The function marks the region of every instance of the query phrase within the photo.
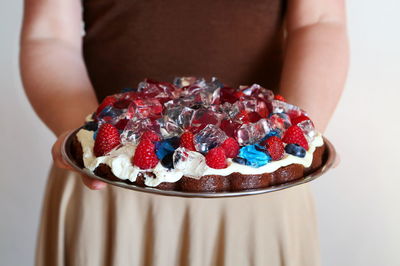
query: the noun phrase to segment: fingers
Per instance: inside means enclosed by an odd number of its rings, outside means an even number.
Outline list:
[[[107,184],[106,183],[89,177],[84,175],[82,175],[82,180],[85,185],[90,189],[95,190],[100,190],[106,187]]]
[[[55,143],[53,144],[52,149],[51,151],[53,160],[56,166],[59,168],[72,170],[73,169],[64,159],[61,152],[62,145],[64,141],[64,140],[69,132],[64,132],[66,133],[61,134]]]

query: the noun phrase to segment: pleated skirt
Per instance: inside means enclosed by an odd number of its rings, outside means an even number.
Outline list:
[[[43,206],[36,253],[36,265],[63,266],[69,265],[78,266],[120,266],[131,265],[173,266],[188,265],[193,266],[222,265],[314,266],[319,264],[319,251],[316,219],[313,199],[308,185],[303,185],[281,191],[254,196],[218,199],[183,198],[148,194],[111,186],[99,191],[91,191],[83,185],[78,175],[72,172],[53,167],[50,173]]]

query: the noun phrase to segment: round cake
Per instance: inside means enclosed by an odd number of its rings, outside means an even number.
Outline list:
[[[287,103],[283,97],[257,84],[235,88],[228,87],[215,78],[210,81],[189,77],[175,78],[173,83],[153,81],[147,78],[134,89],[124,89],[118,94],[107,96],[94,113],[88,116],[85,123],[72,138],[72,154],[76,162],[82,167],[105,179],[121,181],[138,186],[192,192],[208,192],[239,191],[264,188],[292,181],[303,177],[321,166],[325,145],[321,134],[316,132],[313,123],[305,111],[294,105]]]

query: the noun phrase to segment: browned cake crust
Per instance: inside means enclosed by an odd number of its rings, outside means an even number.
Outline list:
[[[238,173],[233,173],[227,176],[213,175],[209,175],[196,179],[184,176],[178,181],[174,183],[164,182],[157,186],[156,189],[167,190],[171,190],[191,192],[212,192],[235,191],[239,191],[264,188],[293,181],[311,173],[317,169],[322,165],[325,148],[324,145],[315,149],[313,156],[313,160],[311,166],[307,168],[299,164],[293,164],[280,168],[274,172],[255,175],[245,175]],[[144,175],[149,177],[154,176],[151,172],[139,174],[136,181],[132,182],[128,180],[122,180],[116,177],[112,172],[110,166],[101,163],[94,171],[95,175],[114,181],[124,182],[128,184],[145,187],[144,180]],[[79,166],[83,167],[83,154],[81,145],[76,136],[73,137],[71,150],[72,155]]]

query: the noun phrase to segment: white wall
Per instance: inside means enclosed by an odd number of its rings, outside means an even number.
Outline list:
[[[400,201],[400,171],[395,168],[400,164],[400,114],[399,110],[400,88],[400,16],[400,2],[396,1],[348,0],[349,25],[352,51],[351,68],[346,90],[328,131],[327,135],[336,146],[342,160],[340,167],[315,181],[313,187],[315,192],[320,224],[322,257],[324,266],[353,266],[400,265],[400,258],[397,249],[400,245],[400,214],[398,205]],[[49,149],[54,138],[35,116],[22,91],[17,69],[18,33],[22,11],[21,1],[1,2],[0,17],[0,150],[0,265],[31,265],[33,260],[34,247],[42,197],[50,159]]]

